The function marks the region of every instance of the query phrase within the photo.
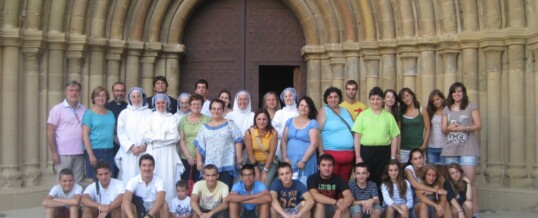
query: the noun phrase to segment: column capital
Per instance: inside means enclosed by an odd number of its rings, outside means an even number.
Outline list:
[[[307,45],[302,48],[301,49],[301,54],[305,59],[305,61],[314,60],[321,60],[323,55],[326,51],[324,47],[319,45]]]
[[[169,53],[177,53],[181,55],[181,56],[184,55],[185,51],[185,45],[183,44],[163,44],[163,51]]]
[[[130,50],[140,50],[144,48],[144,44],[143,42],[135,41],[128,41],[127,44],[127,48]]]
[[[161,51],[162,49],[162,43],[158,42],[146,42],[145,45],[146,52],[147,52],[150,51],[148,52]]]
[[[395,48],[391,47],[382,47],[379,49],[379,53],[382,55],[392,55],[396,54],[397,50]]]
[[[520,38],[509,38],[511,39],[506,39],[505,42],[507,46],[514,45],[525,45],[526,43],[526,39]]]
[[[421,44],[416,47],[418,47],[418,51],[420,52],[425,51],[436,51],[436,49],[437,45],[435,44]]]
[[[48,49],[57,50],[65,50],[66,48],[66,44],[65,46],[66,41],[65,38],[65,34],[54,31],[52,31],[48,33],[46,37],[48,48]]]
[[[22,36],[19,30],[19,28],[8,28],[4,27],[1,32],[1,36],[0,34],[2,40],[1,44],[4,46],[9,46],[20,47],[21,45],[22,40]]]
[[[333,65],[340,65],[338,64],[344,65],[346,63],[346,59],[344,58],[331,58],[330,60],[330,64]]]
[[[415,46],[405,45],[401,45],[403,46],[398,46],[396,49],[396,50],[398,54],[415,53],[417,52],[417,47]]]

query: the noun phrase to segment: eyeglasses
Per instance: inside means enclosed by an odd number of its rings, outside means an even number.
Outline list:
[[[256,175],[252,174],[242,174],[243,177],[250,178],[252,178]]]

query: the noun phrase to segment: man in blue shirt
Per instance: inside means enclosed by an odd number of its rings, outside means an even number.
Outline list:
[[[230,217],[258,217],[262,218],[269,217],[269,212],[271,200],[271,195],[262,182],[255,180],[255,174],[254,165],[250,164],[246,164],[241,169],[241,180],[233,186],[231,191],[227,198],[229,205],[229,211]],[[239,207],[240,204],[243,207]]]

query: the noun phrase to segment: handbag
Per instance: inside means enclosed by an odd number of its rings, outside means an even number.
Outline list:
[[[267,153],[263,147],[259,136],[256,136],[255,139],[260,149],[267,157],[268,158],[269,158],[269,154]],[[280,159],[279,161],[278,156],[274,155],[273,162],[273,163],[278,165],[280,163]],[[251,138],[252,136],[249,129],[249,133],[251,134]]]
[[[194,184],[193,175],[193,168],[196,166],[191,166],[190,171],[190,175],[188,180],[187,181],[187,186],[188,184],[187,191],[187,195],[190,196],[191,196],[193,189]]]

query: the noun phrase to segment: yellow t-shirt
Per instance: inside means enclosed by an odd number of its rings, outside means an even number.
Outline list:
[[[270,150],[271,141],[272,137],[272,133],[270,132],[267,133],[261,136],[260,137],[259,134],[258,129],[252,128],[250,129],[251,135],[252,144],[254,155],[254,157],[257,162],[264,162],[266,161],[268,157],[261,149],[257,142],[256,137],[259,136],[262,146],[266,153],[269,154]]]
[[[346,109],[350,114],[352,117],[352,118],[354,122],[360,113],[368,108],[365,104],[359,101],[357,101],[353,104],[349,104],[348,102],[344,101],[339,105],[342,107],[346,108]]]

